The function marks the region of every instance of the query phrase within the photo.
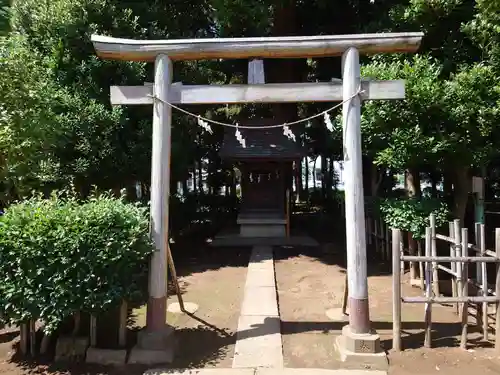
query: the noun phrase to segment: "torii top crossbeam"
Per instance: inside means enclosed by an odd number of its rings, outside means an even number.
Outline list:
[[[342,54],[350,47],[356,48],[360,54],[371,54],[391,52],[415,52],[419,46],[424,33],[417,32],[408,32],[406,33],[386,33],[339,35],[276,37],[192,39],[162,40],[140,40],[124,39],[95,35],[91,39],[98,55],[102,58],[129,61],[143,61],[152,62],[160,54],[168,55],[173,60],[264,58],[300,58],[337,56]]]

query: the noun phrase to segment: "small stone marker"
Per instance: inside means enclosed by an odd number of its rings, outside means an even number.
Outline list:
[[[83,361],[85,357],[87,349],[89,346],[89,338],[85,337],[62,336],[57,339],[55,354],[55,361]]]
[[[86,363],[92,363],[104,365],[121,365],[125,364],[127,352],[126,350],[119,350],[105,349],[95,348],[89,347],[87,351],[86,358]]]

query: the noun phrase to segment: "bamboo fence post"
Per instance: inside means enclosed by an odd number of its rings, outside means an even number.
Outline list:
[[[431,341],[432,319],[432,302],[426,302],[425,305],[425,328],[424,347],[429,348],[431,347]],[[432,262],[425,262],[425,296],[428,298],[432,297]],[[432,255],[432,228],[428,227],[427,226],[425,236],[425,255],[428,257]]]
[[[496,263],[496,277],[495,290],[497,301],[495,304],[495,349],[500,352],[500,263]],[[500,228],[495,228],[495,249],[496,255],[498,260],[500,260]]]
[[[386,251],[387,245],[389,241],[388,237],[386,235],[386,226],[383,220],[381,218],[380,221],[380,228],[382,240],[382,245],[380,251],[381,251],[382,259],[387,262],[388,258],[386,258]]]
[[[393,349],[396,351],[401,351],[401,307],[402,303],[401,296],[401,256],[400,252],[401,232],[399,229],[392,229],[392,262],[393,284]]]
[[[477,262],[480,266],[480,271],[482,283],[481,282],[482,295],[487,298],[488,294],[488,289],[487,266],[485,262]],[[482,325],[483,337],[484,341],[488,341],[488,303],[483,301],[482,306]],[[485,226],[484,224],[480,224],[480,231],[479,231],[481,239],[480,244],[480,254],[482,257],[486,256]],[[479,313],[479,311],[476,312]]]
[[[461,237],[460,224],[460,220],[456,219],[453,224],[454,224],[454,239],[455,243],[454,248],[454,256],[459,256],[461,253]],[[456,264],[457,284],[457,296],[461,296],[463,291],[463,283],[462,276],[463,264],[459,263],[454,263]],[[460,311],[460,303],[457,303],[457,308],[456,306],[457,311]]]
[[[400,237],[399,245],[400,259],[404,256],[404,242],[402,237]],[[405,265],[403,260],[400,261],[400,273],[403,274],[404,274],[405,269]],[[401,230],[400,233],[402,233]]]
[[[419,264],[420,284],[421,290],[425,291],[425,281],[424,266],[424,262],[420,261]],[[420,239],[417,243],[417,254],[418,256],[422,256],[422,242]]]
[[[458,296],[457,279],[457,267],[456,263],[452,262],[451,261],[450,268],[454,274],[452,275],[451,280],[452,297],[456,297]],[[455,237],[454,222],[449,222],[449,237],[454,240]],[[455,255],[455,251],[454,249],[455,243],[450,243],[450,257],[454,257]],[[458,310],[458,302],[455,306],[455,312],[458,316],[459,311]]]
[[[408,253],[410,256],[414,256],[417,252],[416,246],[416,242],[413,236],[413,232],[408,231],[407,233],[408,243]],[[410,283],[413,283],[415,279],[416,281],[417,267],[417,262],[413,261],[409,261],[409,267]]]
[[[385,248],[386,244],[385,233],[384,224],[382,220],[383,219],[379,219],[379,226],[380,246],[379,252],[380,256],[381,261],[385,261]]]
[[[436,219],[434,214],[430,214],[431,234],[431,252],[432,256],[437,256],[436,235]],[[436,297],[440,295],[439,280],[438,265],[437,261],[432,263],[433,279],[433,291]]]
[[[371,221],[371,217],[368,215],[366,218],[366,229],[367,237],[366,235],[368,245],[372,245],[372,236]]]
[[[389,225],[385,224],[385,233],[386,241],[385,258],[388,263],[391,259],[391,235]]]
[[[467,343],[468,317],[468,302],[464,301],[462,305],[462,311],[461,316],[462,326],[461,341],[460,346],[462,349],[466,349]],[[462,284],[462,296],[467,298],[468,294],[468,263],[461,262],[460,264],[463,269],[462,273],[462,277],[464,281]],[[468,228],[462,228],[462,241],[461,248],[462,252],[461,257],[468,257]]]
[[[286,212],[286,237],[289,238],[290,236],[290,191],[288,188],[286,191],[286,202],[285,206]]]
[[[478,222],[476,222],[474,228],[475,245],[480,249],[480,253],[482,256],[482,250],[481,245],[482,241],[481,224]],[[481,263],[478,262],[475,264],[476,268],[476,278],[478,285],[481,285],[481,287],[478,288],[477,293],[478,296],[482,295],[482,276],[482,272]],[[482,311],[482,303],[476,303],[476,325],[479,329],[482,325],[483,316]]]

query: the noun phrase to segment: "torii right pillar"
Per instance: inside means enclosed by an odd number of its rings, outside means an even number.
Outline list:
[[[349,325],[343,326],[342,335],[337,338],[337,347],[342,361],[349,362],[357,366],[384,369],[388,364],[386,355],[380,345],[380,338],[370,327],[367,273],[364,202],[362,159],[361,122],[361,102],[360,95],[354,95],[359,92],[361,83],[360,72],[359,53],[356,48],[349,48],[344,53],[342,59],[343,93],[343,140],[345,199],[346,235],[348,289]]]

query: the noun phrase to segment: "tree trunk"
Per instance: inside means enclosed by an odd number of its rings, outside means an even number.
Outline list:
[[[410,197],[420,197],[421,195],[420,175],[418,171],[414,169],[407,169],[405,172],[405,185],[407,192],[407,196]]]
[[[363,187],[365,196],[370,197],[372,196],[371,188],[372,186],[371,180],[372,182],[371,174],[372,176],[372,167],[373,163],[371,159],[372,158],[365,156],[362,157],[363,180]]]
[[[136,183],[128,183],[126,189],[127,199],[131,201],[137,201],[138,198],[137,193]]]
[[[296,199],[296,203],[299,203],[301,198],[303,195],[302,175],[301,166],[301,162],[297,160],[294,164],[294,168],[295,182],[296,193],[295,197]]]
[[[438,194],[437,183],[438,185],[439,178],[438,174],[436,172],[432,172],[430,175],[431,185],[431,195],[433,198],[437,198]]]
[[[197,177],[196,166],[196,162],[194,162],[192,172],[192,181],[193,193],[196,193],[198,184],[197,183]]]
[[[200,194],[202,194],[204,193],[203,184],[203,167],[202,160],[200,159],[197,164],[198,180],[198,190]]]
[[[447,172],[443,174],[443,192],[446,197],[449,197],[453,195],[453,175]]]
[[[304,176],[305,182],[304,187],[305,185],[304,194],[304,201],[308,201],[309,199],[309,164],[308,159],[306,156],[304,159],[304,168],[305,166],[304,172]]]
[[[371,195],[374,198],[378,196],[380,186],[384,178],[385,170],[386,169],[381,169],[374,164],[372,164],[371,167],[371,185],[370,189]]]
[[[327,187],[328,191],[328,195],[331,196],[333,188],[334,188],[335,172],[334,162],[333,157],[331,157],[329,158],[328,177],[328,185]]]
[[[395,185],[394,178],[394,171],[390,169],[389,169],[385,175],[384,176],[382,183],[382,190],[381,195],[384,196],[390,196],[393,190]]]
[[[231,182],[229,186],[229,195],[232,197],[236,197],[237,176],[237,174],[234,169],[235,168],[231,168],[230,174],[231,176]]]
[[[313,190],[315,194],[317,192],[317,188],[316,171],[316,166],[318,158],[317,156],[316,156],[313,162],[312,172],[313,186]]]
[[[454,180],[453,203],[454,201],[453,210],[453,214],[455,219],[459,219],[462,227],[464,224],[465,216],[468,199],[469,192],[471,187],[471,179],[469,175],[470,167],[458,167],[454,169]]]
[[[408,198],[416,197],[414,198],[420,197],[421,193],[420,178],[419,172],[414,169],[407,169],[405,172],[405,185]],[[408,231],[408,251],[411,256],[417,256],[417,243],[413,237],[412,233]],[[418,273],[418,264],[415,262],[410,262],[410,280],[416,280]]]
[[[328,177],[327,168],[327,160],[325,156],[321,154],[321,171],[322,175],[321,182],[321,188],[323,200],[326,201],[328,200],[327,189],[327,181]]]

